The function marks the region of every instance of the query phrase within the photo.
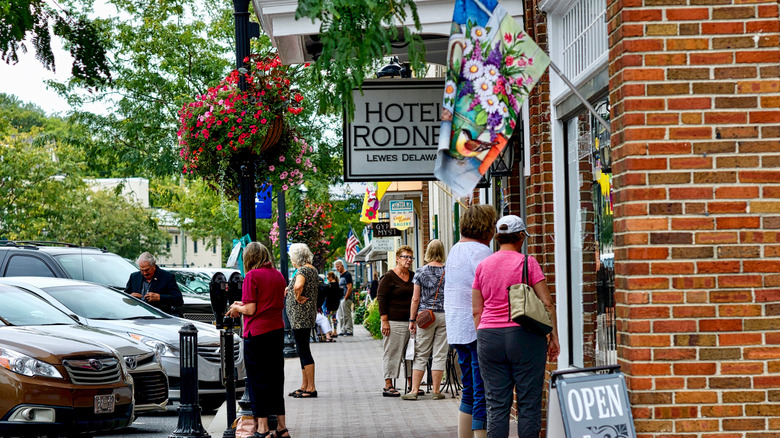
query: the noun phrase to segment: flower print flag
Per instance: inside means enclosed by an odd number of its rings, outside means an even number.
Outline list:
[[[544,73],[550,62],[549,58],[524,31],[496,0],[456,0],[451,33],[448,45],[448,64],[443,101],[442,120],[435,171],[436,177],[450,186],[460,196],[469,195],[503,149],[514,132],[523,103],[535,84]]]

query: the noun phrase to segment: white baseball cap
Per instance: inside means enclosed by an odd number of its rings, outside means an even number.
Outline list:
[[[499,219],[496,225],[498,234],[510,234],[514,233],[523,232],[526,236],[530,236],[527,231],[526,226],[521,218],[515,215],[507,215]],[[500,228],[505,225],[506,229]]]

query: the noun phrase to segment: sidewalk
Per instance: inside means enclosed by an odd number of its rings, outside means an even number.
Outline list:
[[[430,395],[422,396],[416,401],[405,401],[397,397],[382,397],[384,382],[382,375],[382,341],[373,339],[363,326],[355,325],[355,336],[349,337],[339,336],[336,343],[312,343],[311,348],[316,364],[315,374],[318,397],[313,399],[297,399],[285,396],[288,428],[294,438],[335,437],[384,438],[400,436],[426,438],[438,437],[447,438],[457,436],[457,418],[460,401],[447,392],[445,400],[432,400]],[[299,358],[288,358],[285,367],[285,395],[299,387],[301,382]],[[225,429],[226,420],[224,404],[207,429],[212,437],[220,437]],[[399,389],[404,387],[403,382],[397,381]]]

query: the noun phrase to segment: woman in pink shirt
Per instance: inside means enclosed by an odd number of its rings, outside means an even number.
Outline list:
[[[515,389],[517,396],[518,438],[538,438],[540,433],[543,386],[546,359],[555,360],[560,350],[558,339],[554,304],[539,264],[532,256],[528,256],[528,282],[545,305],[552,318],[553,330],[549,337],[528,331],[511,320],[508,296],[508,286],[524,282],[522,276],[525,257],[521,252],[527,233],[525,225],[520,217],[511,215],[501,218],[497,223],[496,241],[500,246],[498,251],[485,259],[478,265],[472,287],[472,302],[474,323],[477,328],[477,350],[481,375],[484,381],[487,404],[487,438],[506,438],[509,432],[509,415]]]
[[[244,326],[244,350],[248,384],[246,388],[250,397],[253,414],[257,423],[257,433],[253,436],[257,438],[267,437],[273,433],[268,426],[268,415],[276,415],[278,419],[278,429],[274,436],[279,437],[290,437],[287,431],[283,391],[284,383],[284,325],[282,317],[282,311],[284,307],[285,281],[281,273],[273,267],[268,249],[258,242],[250,242],[243,251],[243,261],[246,272],[242,290],[242,301],[232,303],[225,316],[234,317],[243,316]]]

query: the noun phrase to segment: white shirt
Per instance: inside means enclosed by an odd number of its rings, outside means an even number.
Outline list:
[[[444,284],[444,303],[447,334],[449,344],[468,344],[476,340],[476,330],[474,326],[472,315],[472,286],[478,264],[493,253],[489,247],[479,242],[470,241],[456,243],[449,253],[446,262],[446,268]]]

